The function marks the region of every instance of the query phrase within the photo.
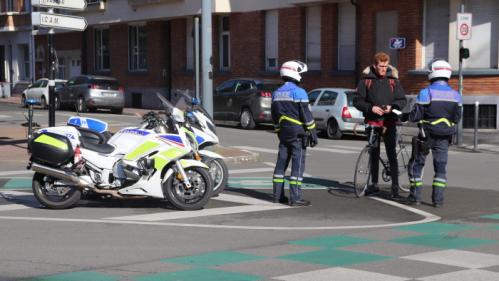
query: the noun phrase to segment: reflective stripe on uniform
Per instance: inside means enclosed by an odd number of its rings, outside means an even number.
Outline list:
[[[292,118],[285,115],[282,115],[279,119],[279,123],[280,123],[285,120],[286,121],[288,121],[298,125],[303,125],[303,123],[298,120]]]
[[[444,188],[448,185],[445,183],[434,181],[432,185],[432,186],[436,187],[440,187]]]
[[[432,125],[436,125],[440,123],[445,123],[450,127],[454,126],[454,123],[449,121],[447,118],[440,118],[438,119],[430,122],[430,121],[423,120],[420,122],[424,123],[428,123]]]

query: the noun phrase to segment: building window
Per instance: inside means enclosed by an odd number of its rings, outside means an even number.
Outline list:
[[[25,44],[21,44],[20,46],[19,44],[19,49],[20,53],[22,56],[20,60],[22,64],[20,62],[20,67],[23,69],[19,69],[19,71],[21,75],[20,79],[23,80],[30,80],[31,78],[31,72],[30,68],[31,68],[30,58],[29,45]]]
[[[265,20],[265,66],[267,71],[274,71],[278,69],[278,11],[276,10],[266,11]]]
[[[143,71],[147,70],[147,34],[145,25],[134,25],[129,27],[129,71]]]
[[[96,71],[107,71],[110,69],[110,65],[109,42],[109,28],[101,29],[95,29],[95,67]]]
[[[338,22],[338,70],[355,70],[356,39],[356,31],[355,27],[356,17],[356,11],[355,7],[349,3],[339,3]]]
[[[497,104],[486,105],[488,104],[479,104],[479,112],[478,129],[497,129]],[[475,105],[468,105],[464,104],[463,107],[463,128],[474,128],[474,119]]]
[[[186,19],[186,70],[190,71],[194,70],[194,18],[190,17]]]
[[[58,59],[58,63],[57,78],[60,79],[65,79],[66,75],[65,75],[66,73],[65,68],[66,70],[65,59],[66,58],[62,57]]]
[[[230,25],[229,16],[221,16],[219,20],[219,26],[220,34],[219,38],[220,42],[219,44],[220,70],[223,71],[228,71],[230,68]]]
[[[448,60],[449,38],[449,19],[450,14],[449,9],[449,0],[434,0],[430,1],[426,1],[425,6],[426,13],[424,27],[425,25],[424,54],[423,68],[425,68],[428,63],[435,58],[442,58]]]
[[[14,10],[14,0],[7,0],[6,3],[6,8],[7,12],[13,12]]]
[[[465,7],[466,11],[473,14],[472,29],[472,36],[470,40],[463,40],[464,47],[470,49],[470,59],[464,60],[462,65],[466,68],[498,68],[498,64],[499,16],[499,2],[496,0],[468,0]]]
[[[321,6],[314,6],[312,7],[308,7],[306,11],[306,61],[308,66],[310,70],[321,70]]]

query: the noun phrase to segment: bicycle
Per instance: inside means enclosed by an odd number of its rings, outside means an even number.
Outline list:
[[[366,129],[369,130],[369,143],[363,148],[358,157],[356,163],[354,177],[354,189],[356,197],[360,197],[364,196],[366,190],[371,183],[371,163],[370,159],[373,149],[376,148],[377,144],[380,141],[381,135],[380,133],[376,139],[375,132],[376,127],[371,126],[367,126]],[[396,145],[396,153],[398,161],[399,187],[401,191],[406,192],[410,191],[410,185],[408,175],[407,176],[408,171],[409,161],[411,157],[411,153],[408,148],[408,146],[404,141],[401,127],[403,127],[403,122],[397,122]],[[383,168],[381,172],[381,177],[384,182],[387,182],[391,181],[391,176],[389,162],[387,158],[380,153],[377,155]]]

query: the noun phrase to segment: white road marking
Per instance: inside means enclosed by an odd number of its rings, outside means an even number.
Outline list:
[[[327,145],[324,147],[333,148],[345,149],[349,150],[360,151],[362,150],[364,146],[360,147],[347,146],[339,145]]]
[[[9,118],[12,116],[4,115],[0,115],[0,118],[4,119]]]
[[[207,216],[222,215],[235,214],[251,212],[256,212],[282,209],[291,208],[291,207],[280,204],[276,204],[275,206],[262,206],[252,205],[229,207],[217,208],[205,209],[197,211],[188,212],[184,211],[170,212],[165,212],[152,214],[129,216],[118,217],[104,218],[111,220],[140,221],[158,221],[180,219],[203,217]]]
[[[248,146],[232,146],[239,149],[253,151],[269,153],[274,154],[278,154],[278,150],[276,149],[269,149],[256,147]]]
[[[231,175],[236,174],[245,174],[250,173],[267,172],[271,172],[275,169],[271,168],[251,168],[247,169],[234,169],[229,171],[229,172]]]
[[[33,174],[33,171],[24,169],[26,170],[7,171],[1,172],[0,173],[0,177],[6,176],[17,175]]]
[[[275,206],[275,204],[271,202],[251,197],[242,196],[229,194],[222,193],[217,197],[211,198],[215,200],[216,200],[232,202],[244,204],[257,205],[268,205]]]
[[[269,166],[275,168],[275,163],[267,162],[263,162],[264,164]],[[314,177],[311,174],[307,173],[304,172],[303,175],[305,177]],[[290,168],[291,167],[288,167],[288,171]]]
[[[423,216],[424,218],[420,220],[397,223],[392,223],[373,225],[327,226],[322,226],[316,227],[312,226],[308,227],[268,226],[242,225],[199,224],[195,223],[186,223],[160,222],[156,220],[191,218],[201,216],[208,216],[251,212],[280,210],[297,207],[289,207],[285,205],[275,204],[253,198],[239,198],[243,196],[221,194],[221,199],[226,201],[237,200],[240,202],[251,202],[256,205],[251,205],[209,209],[187,212],[188,211],[168,212],[154,214],[108,218],[102,219],[79,219],[61,218],[39,217],[7,216],[0,216],[0,219],[7,220],[39,221],[62,222],[102,223],[111,224],[145,225],[204,228],[232,229],[261,230],[337,230],[360,229],[370,229],[390,227],[397,227],[425,223],[436,221],[442,218],[430,213],[395,202],[375,197],[368,197],[374,200]],[[1,192],[10,195],[26,196],[30,194],[16,191],[3,191]],[[14,207],[4,207],[7,208],[16,208]]]
[[[30,209],[31,207],[23,205],[17,204],[7,204],[5,205],[0,205],[0,211],[11,211],[15,210]]]

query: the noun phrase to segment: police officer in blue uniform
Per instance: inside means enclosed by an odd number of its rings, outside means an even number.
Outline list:
[[[315,128],[315,123],[308,105],[308,96],[305,90],[298,86],[302,79],[301,74],[307,71],[307,65],[299,61],[288,61],[281,66],[280,75],[285,83],[273,93],[271,109],[274,126],[279,138],[279,151],[273,177],[273,187],[274,203],[287,203],[288,199],[284,195],[284,174],[291,159],[292,165],[290,180],[290,193],[289,204],[292,206],[309,206],[311,202],[303,199],[301,187],[305,165],[306,146],[314,147],[317,143],[317,134]]]
[[[448,81],[451,76],[452,69],[449,63],[442,59],[437,59],[430,62],[428,78],[431,83],[427,88],[422,89],[417,97],[415,106],[410,114],[410,120],[414,122],[418,122],[422,130],[419,137],[420,139],[415,145],[419,146],[412,148],[419,152],[410,161],[409,175],[411,183],[411,190],[408,199],[409,203],[419,205],[421,201],[421,192],[423,184],[422,179],[422,171],[425,164],[426,157],[430,150],[433,156],[434,176],[432,187],[432,202],[435,207],[441,207],[444,202],[444,191],[447,185],[446,169],[448,157],[448,149],[455,131],[456,133],[455,124],[459,122],[461,115],[462,100],[460,94],[448,85]]]

